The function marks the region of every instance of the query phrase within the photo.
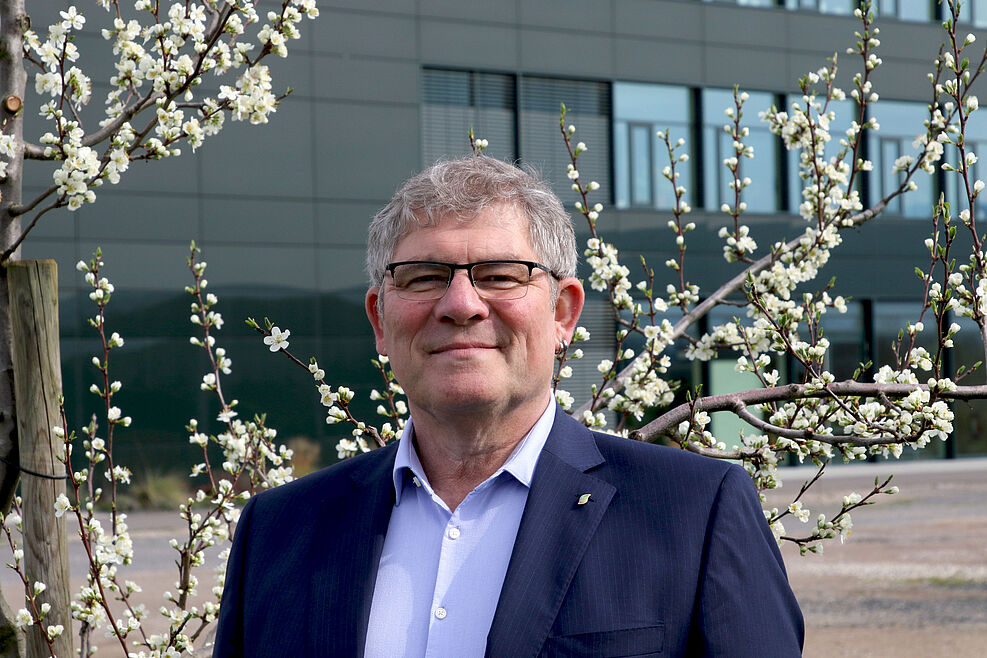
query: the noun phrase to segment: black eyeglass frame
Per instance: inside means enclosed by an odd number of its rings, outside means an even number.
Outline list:
[[[461,269],[466,270],[471,284],[478,293],[482,292],[476,288],[476,283],[473,274],[473,268],[476,266],[500,263],[520,264],[528,267],[529,284],[534,269],[541,269],[558,281],[564,278],[545,265],[534,261],[507,259],[493,259],[461,264],[427,260],[411,260],[388,263],[384,268],[391,276],[394,281],[394,270],[398,267],[404,265],[437,265],[449,268],[450,274],[447,280],[443,295],[450,285],[456,271]],[[527,289],[527,285],[523,288]]]

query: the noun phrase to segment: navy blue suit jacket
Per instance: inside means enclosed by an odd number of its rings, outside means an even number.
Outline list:
[[[741,468],[689,453],[592,432],[560,410],[538,462],[487,643],[487,656],[516,658],[542,656],[722,656],[793,657],[801,654],[803,620],[750,478]],[[351,459],[253,498],[243,510],[235,535],[226,578],[214,656],[362,656],[377,568],[394,499],[391,471],[396,450],[391,446]],[[590,502],[578,506],[577,499],[590,492]]]

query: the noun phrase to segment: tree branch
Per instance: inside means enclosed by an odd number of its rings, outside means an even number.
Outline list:
[[[37,223],[41,217],[51,210],[63,206],[64,202],[62,197],[37,213],[28,226],[24,228],[20,235],[0,256],[0,264],[5,263],[24,240]]]
[[[45,199],[57,190],[57,186],[53,185],[47,189],[26,205],[20,205],[12,206],[8,209],[8,213],[12,216],[19,216],[27,213],[31,211]]]
[[[756,261],[733,277],[682,317],[674,326],[671,336],[671,341],[682,338],[691,326],[720,304],[725,303],[728,296],[743,287],[749,276],[757,274],[773,265],[783,253],[789,252],[799,246],[806,233],[785,243],[781,249],[775,250]],[[861,226],[878,215],[886,208],[889,201],[904,192],[904,185],[870,208],[862,211],[849,218],[850,226],[855,227]],[[639,355],[635,360],[623,368],[618,375],[604,386],[601,392],[611,389],[618,391],[624,387],[638,367],[638,361],[643,357]],[[574,417],[581,417],[584,411],[591,410],[591,402],[586,402],[573,412]]]
[[[659,436],[667,434],[680,423],[689,419],[695,410],[708,412],[727,411],[740,415],[739,410],[746,406],[808,398],[839,397],[871,397],[883,399],[903,398],[918,390],[929,391],[929,386],[924,384],[889,384],[867,383],[849,380],[820,386],[797,384],[748,390],[743,392],[704,397],[678,406],[641,428],[631,433],[631,437],[638,440],[651,441]],[[959,386],[954,390],[936,390],[936,395],[942,399],[963,400],[982,399],[987,397],[987,385]],[[790,437],[830,443],[854,443],[860,445],[871,445],[886,443],[887,439],[872,439],[861,437],[836,437],[798,431],[799,435]],[[793,430],[770,425],[770,432],[784,436]],[[765,422],[755,418],[759,424]]]

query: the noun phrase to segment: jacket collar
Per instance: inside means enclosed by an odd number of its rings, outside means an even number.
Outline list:
[[[585,551],[616,491],[615,486],[588,473],[604,462],[591,431],[558,408],[554,425],[538,463],[487,642],[486,656],[536,656],[549,634],[566,592]]]

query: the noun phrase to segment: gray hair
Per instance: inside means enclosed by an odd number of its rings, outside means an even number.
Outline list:
[[[472,155],[460,159],[438,162],[404,183],[388,204],[375,215],[369,227],[366,266],[371,285],[378,286],[383,281],[386,265],[392,257],[398,242],[416,226],[432,226],[443,216],[454,216],[463,221],[469,221],[486,208],[499,203],[509,204],[517,208],[528,221],[528,232],[532,248],[543,263],[561,277],[574,276],[576,272],[577,252],[573,225],[561,202],[544,180],[529,168],[523,169],[490,157]]]

